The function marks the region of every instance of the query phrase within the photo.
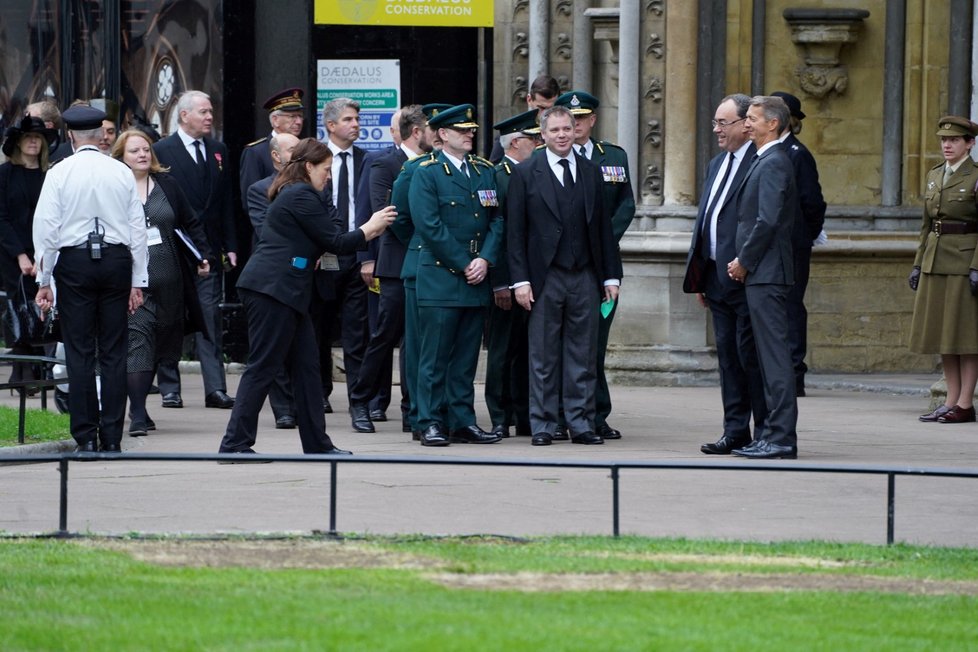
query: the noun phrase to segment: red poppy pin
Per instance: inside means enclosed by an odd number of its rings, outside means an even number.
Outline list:
[[[215,151],[214,156],[216,160],[219,171],[223,171],[222,158],[221,154]]]

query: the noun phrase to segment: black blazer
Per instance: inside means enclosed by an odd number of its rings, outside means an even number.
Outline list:
[[[314,268],[318,258],[326,251],[336,254],[352,254],[366,246],[366,238],[359,228],[351,232],[340,230],[337,221],[330,218],[330,208],[323,195],[307,184],[297,183],[282,189],[268,208],[258,244],[241,273],[236,287],[264,294],[300,312],[308,312],[314,283]]]
[[[34,256],[33,235],[32,231],[34,210],[40,195],[34,196],[29,191],[26,180],[29,171],[23,166],[14,164],[8,161],[0,166],[0,246],[2,250],[0,265],[4,287],[9,291],[18,287],[21,274],[17,258],[21,254],[25,253],[33,260]],[[42,180],[44,174],[40,172]]]
[[[202,137],[206,151],[206,178],[200,174],[196,162],[184,146],[178,134],[174,133],[152,145],[160,163],[170,168],[169,173],[177,181],[201,222],[212,252],[211,268],[219,272],[218,257],[223,251],[236,252],[237,246],[233,215],[231,179],[227,149],[224,144],[207,136]]]
[[[369,220],[373,212],[371,208],[371,193],[370,188],[373,169],[373,164],[379,159],[386,155],[390,149],[365,152],[362,168],[359,174],[355,174],[356,189],[355,198],[355,225],[359,227]],[[379,239],[369,242],[365,251],[358,252],[357,260],[362,263],[376,260],[378,251]],[[354,150],[354,159],[356,162],[356,150]]]
[[[717,281],[724,292],[742,291],[743,285],[731,279],[727,273],[727,264],[736,257],[736,233],[738,220],[736,203],[733,198],[746,175],[756,149],[752,142],[745,151],[744,156],[733,179],[728,182],[729,190],[718,213],[715,272]],[[706,285],[705,276],[708,260],[700,255],[704,227],[708,218],[705,213],[709,207],[710,193],[724,158],[728,156],[728,152],[724,151],[712,159],[709,164],[700,200],[697,218],[694,226],[691,244],[688,254],[683,289],[687,293],[705,293]]]
[[[248,212],[247,191],[252,185],[258,181],[276,173],[270,150],[270,138],[266,137],[248,145],[243,150],[239,162],[239,174],[240,194],[244,208]]]
[[[792,244],[795,249],[811,248],[814,239],[818,237],[824,225],[826,207],[819,181],[817,166],[814,158],[806,146],[799,141],[793,133],[785,139],[783,145],[794,169],[799,206],[799,210],[792,235]]]
[[[513,283],[529,281],[535,296],[540,296],[550,266],[556,254],[562,226],[554,184],[547,175],[553,176],[545,151],[541,151],[515,167],[511,176],[506,200],[507,238],[510,277]],[[622,268],[609,217],[604,206],[602,177],[596,165],[574,153],[576,158],[577,176],[576,185],[583,187],[590,248],[600,288],[605,280],[622,278]]]
[[[398,148],[373,161],[369,178],[370,214],[391,204],[391,192],[394,181],[408,158],[402,149]],[[386,231],[383,235],[371,242],[371,246],[376,242],[376,250],[374,276],[399,280],[406,248],[392,233]]]
[[[202,226],[188,200],[175,179],[167,174],[157,174],[152,177],[163,192],[175,215],[175,226],[191,239],[203,257],[209,260],[213,258],[213,254],[209,246]],[[180,249],[184,254],[180,266],[183,285],[183,294],[185,311],[184,318],[184,333],[200,332],[209,338],[200,303],[196,285],[197,263],[181,244]]]

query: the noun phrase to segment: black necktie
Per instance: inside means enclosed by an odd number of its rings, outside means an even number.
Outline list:
[[[562,159],[558,162],[563,168],[563,186],[568,189],[573,188],[574,182],[572,174],[570,168],[570,162],[566,159]]]
[[[586,158],[587,158],[586,147],[585,145],[581,145],[580,148],[579,153],[581,157]]]
[[[203,169],[205,166],[205,159],[201,147],[201,142],[198,140],[194,140],[193,143],[195,149],[196,155],[196,162],[198,166]]]
[[[702,253],[704,258],[710,258],[712,216],[723,194],[731,173],[734,161],[734,153],[730,152],[727,158],[727,164],[726,169],[714,196],[709,205],[704,217],[704,231],[702,240],[703,246]]]
[[[467,163],[463,160],[460,168],[463,175],[467,177],[468,178],[470,178],[470,175],[468,169]]]
[[[349,225],[349,174],[347,164],[348,152],[340,152],[341,167],[340,167],[338,183],[337,208],[339,215],[343,221],[344,226],[348,229]]]

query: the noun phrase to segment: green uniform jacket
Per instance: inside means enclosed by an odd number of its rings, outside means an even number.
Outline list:
[[[492,265],[498,260],[498,251],[503,232],[503,225],[497,209],[495,174],[489,162],[470,155],[467,159],[470,177],[463,175],[441,152],[436,159],[423,162],[418,167],[410,184],[409,199],[411,218],[422,243],[419,257],[416,284],[418,306],[473,307],[487,306],[491,298],[487,280],[472,286],[466,282],[464,270],[475,257],[482,257]]]
[[[935,223],[940,220],[978,224],[978,209],[976,205],[976,187],[978,183],[978,164],[967,158],[961,165],[950,177],[946,186],[942,188],[944,163],[934,167],[928,174],[926,183],[924,212],[918,248],[914,263],[923,273],[949,275],[967,275],[970,269],[978,269],[978,233],[937,235],[934,231]]]
[[[510,285],[511,283],[508,267],[506,247],[505,227],[501,239],[497,257],[498,261],[491,269],[489,274],[491,289]],[[494,167],[496,178],[499,211],[505,226],[505,202],[509,184],[509,179],[515,164],[509,159],[505,157]]]
[[[389,227],[391,231],[407,248],[400,278],[412,286],[417,274],[418,255],[420,250],[421,244],[420,238],[416,235],[410,212],[409,192],[414,173],[420,164],[428,160],[434,160],[436,156],[435,152],[418,156],[404,163],[399,174],[392,187],[391,204],[395,206],[398,212],[397,218]]]
[[[634,218],[636,207],[633,191],[630,180],[627,154],[624,149],[617,145],[603,141],[592,140],[594,146],[591,161],[599,167],[603,180],[603,192],[605,205],[611,218],[613,234],[616,242],[620,240]]]

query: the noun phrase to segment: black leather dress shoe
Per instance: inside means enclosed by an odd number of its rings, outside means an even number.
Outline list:
[[[161,404],[163,408],[183,408],[183,402],[180,394],[175,392],[163,394],[161,398]]]
[[[145,422],[141,421],[131,421],[128,433],[130,437],[135,437],[146,436],[148,433],[148,427]]]
[[[714,443],[703,444],[700,449],[703,454],[712,455],[728,455],[735,449],[743,448],[751,444],[751,441],[746,439],[733,439],[724,435]]]
[[[937,422],[939,418],[951,410],[954,406],[949,407],[943,404],[941,404],[934,410],[926,414],[919,416],[919,421],[924,422]]]
[[[622,437],[621,432],[605,423],[596,427],[596,434],[605,440],[614,439],[621,439]]]
[[[334,455],[352,455],[351,451],[344,450],[334,446],[323,454]]]
[[[276,419],[275,426],[276,429],[293,429],[297,427],[295,417],[291,415],[284,415]]]
[[[420,437],[421,446],[445,446],[449,445],[449,439],[443,431],[440,425],[434,424],[422,431]]]
[[[466,427],[453,430],[450,435],[450,443],[493,444],[500,441],[501,437],[495,434],[484,431],[477,425],[474,424]]]
[[[147,431],[155,431],[156,429],[156,425],[154,421],[147,415],[145,422]]]
[[[797,459],[797,448],[792,446],[773,444],[763,440],[753,442],[750,446],[730,451],[735,455],[752,459]]]
[[[369,417],[371,421],[378,422],[387,422],[387,417],[385,411],[380,409],[374,409],[369,411]]]
[[[77,445],[75,451],[77,453],[93,453],[98,451],[95,441],[87,441]]]
[[[491,433],[501,438],[509,438],[509,428],[504,425],[497,425],[492,428]]]
[[[565,441],[569,440],[567,429],[565,426],[557,425],[554,433],[551,437],[553,441]]]
[[[537,433],[532,435],[531,444],[533,446],[548,446],[552,444],[553,438],[549,433]]]
[[[357,432],[364,433],[372,433],[376,432],[369,416],[369,410],[367,404],[351,404],[349,408],[351,419],[352,428]]]
[[[99,452],[108,453],[121,453],[121,448],[120,444],[102,444]]]
[[[224,454],[231,454],[235,455],[235,458],[219,461],[218,464],[270,463],[268,460],[250,460],[248,458],[256,454],[256,451],[250,448],[238,450],[220,450],[217,452]]]
[[[591,431],[587,431],[582,433],[576,434],[571,437],[571,442],[575,444],[592,445],[599,445],[604,443],[603,438]]]
[[[330,402],[328,397],[323,397],[324,411],[325,414],[329,414],[333,413],[333,409]]]
[[[230,409],[234,407],[234,399],[221,390],[217,390],[205,396],[205,407],[209,408]]]

